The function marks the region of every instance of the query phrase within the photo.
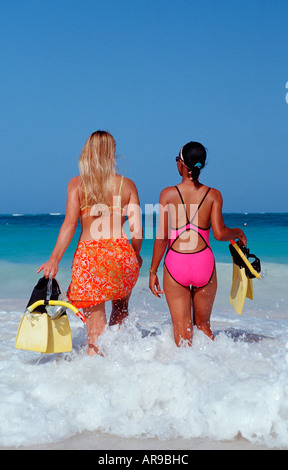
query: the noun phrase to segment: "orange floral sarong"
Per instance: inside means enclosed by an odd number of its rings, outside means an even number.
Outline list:
[[[118,239],[109,238],[111,239],[92,240],[84,241],[79,243],[73,259],[72,270],[72,280],[67,292],[67,297],[75,307],[80,308],[90,307],[111,300],[116,300],[121,299],[128,295],[135,285],[139,275],[139,265],[137,261],[136,255],[128,239],[123,237]]]

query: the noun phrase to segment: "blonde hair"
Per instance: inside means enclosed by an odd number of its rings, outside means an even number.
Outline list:
[[[98,130],[90,135],[85,144],[79,159],[79,167],[84,187],[87,193],[87,201],[89,205],[100,204],[98,203],[108,204],[110,203],[111,195],[113,188],[114,176],[116,172],[115,169],[115,156],[116,144],[112,135],[107,132]]]

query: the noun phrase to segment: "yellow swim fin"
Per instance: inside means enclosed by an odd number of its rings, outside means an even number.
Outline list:
[[[230,296],[230,301],[238,314],[241,314],[244,306],[245,299],[248,298],[253,300],[253,278],[257,277],[259,280],[261,277],[261,264],[259,258],[252,254],[250,252],[246,247],[242,246],[240,247],[233,239],[229,247],[233,261],[233,265],[232,286]],[[253,258],[254,260],[252,264],[250,263],[249,258]]]
[[[56,318],[52,318],[46,313],[40,313],[34,310],[41,306],[46,305],[55,306],[59,306],[70,309],[74,313],[85,323],[85,316],[76,308],[67,302],[61,301],[38,301],[27,308],[27,312],[23,316],[19,326],[15,344],[15,348],[52,354],[53,353],[60,353],[72,351],[72,340],[70,327],[67,314],[65,313]]]
[[[45,353],[47,349],[48,341],[48,314],[34,312],[33,315],[27,312],[23,314],[22,319],[19,326],[15,344],[15,349],[20,349]]]
[[[20,323],[16,339],[15,346],[16,349],[20,349],[50,354],[68,352],[72,351],[72,340],[70,327],[67,314],[64,314],[58,318],[53,319],[45,313],[33,313],[34,314],[26,313],[24,314]]]
[[[15,348],[50,354],[68,352],[72,351],[72,340],[70,327],[66,310],[69,309],[85,323],[86,319],[84,315],[75,307],[69,303],[58,299],[61,295],[61,289],[56,279],[47,279],[43,277],[38,282],[33,291],[19,326],[15,344]]]
[[[47,347],[45,352],[50,354],[55,353],[61,353],[68,352],[72,351],[72,340],[70,327],[67,314],[66,313],[59,317],[60,318],[53,319],[49,317],[48,320],[48,342]]]
[[[244,306],[245,299],[247,295],[248,281],[244,268],[240,268],[240,267],[233,263],[233,267],[232,286],[230,294],[230,301],[232,305],[236,311],[239,315],[241,314]]]
[[[246,297],[252,300],[253,300],[254,296],[253,295],[253,282],[251,278],[248,278],[248,282],[247,289]]]

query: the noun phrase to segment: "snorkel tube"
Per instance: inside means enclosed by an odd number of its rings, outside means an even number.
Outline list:
[[[238,244],[235,240],[230,240],[230,242],[233,247],[237,252],[249,270],[253,276],[257,278],[258,279],[262,278],[261,277],[260,273],[256,271],[247,258],[241,249]]]
[[[85,324],[86,319],[84,315],[75,307],[71,304],[67,302],[63,301],[53,300],[40,300],[35,302],[26,309],[31,313],[39,306],[41,305],[60,306],[65,307],[69,309],[74,312],[77,317],[80,318]]]

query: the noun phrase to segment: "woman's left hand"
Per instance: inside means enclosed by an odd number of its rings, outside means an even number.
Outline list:
[[[160,298],[160,294],[162,294],[164,293],[161,289],[158,277],[156,273],[151,273],[150,271],[149,287],[151,291],[156,297]]]
[[[140,269],[143,263],[143,261],[140,255],[141,254],[137,254],[136,252],[137,263],[138,262]]]

